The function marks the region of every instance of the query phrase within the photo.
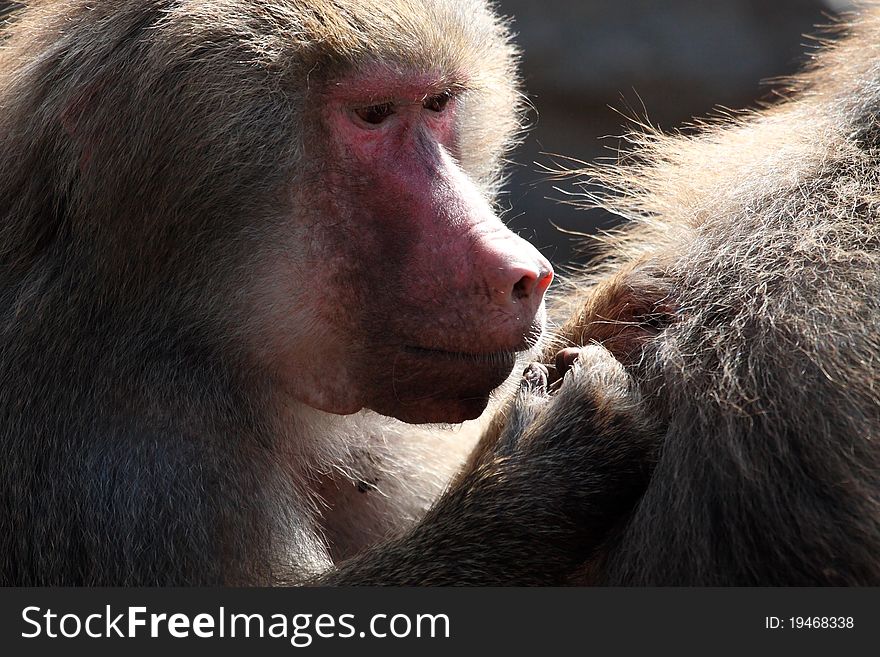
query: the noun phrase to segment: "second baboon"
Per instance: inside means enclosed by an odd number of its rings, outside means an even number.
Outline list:
[[[584,172],[591,185],[601,184],[612,193],[587,192],[590,199],[629,220],[630,225],[606,241],[604,259],[591,271],[575,278],[555,313],[562,318],[557,342],[544,356],[549,362],[558,348],[598,343],[586,352],[589,367],[596,349],[607,348],[632,376],[643,403],[641,420],[657,428],[661,437],[656,466],[642,496],[618,521],[573,581],[613,585],[880,585],[880,218],[880,8],[872,7],[857,16],[838,42],[826,45],[805,72],[792,81],[788,99],[771,107],[704,124],[689,135],[644,134],[634,137],[634,148],[615,165],[590,167]],[[545,408],[547,392],[540,386],[524,388],[513,415],[517,423],[567,435],[575,418],[596,413],[589,398]],[[574,354],[558,358],[563,371]]]

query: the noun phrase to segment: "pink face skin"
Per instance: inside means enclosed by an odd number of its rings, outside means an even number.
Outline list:
[[[295,225],[269,275],[275,282],[270,301],[271,352],[283,387],[299,401],[330,413],[347,414],[365,407],[410,422],[457,422],[476,417],[485,409],[490,392],[511,373],[516,353],[534,345],[544,328],[543,296],[553,277],[552,268],[538,251],[505,227],[476,186],[458,164],[457,86],[440,79],[384,73],[330,84],[315,107],[322,107],[313,138],[306,145],[306,163],[297,181]]]

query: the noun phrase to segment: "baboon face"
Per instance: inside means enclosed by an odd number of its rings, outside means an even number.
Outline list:
[[[289,392],[306,404],[333,413],[351,413],[365,407],[412,422],[462,421],[478,416],[487,404],[489,393],[509,375],[517,353],[534,345],[543,330],[543,295],[553,277],[550,265],[533,247],[509,231],[495,214],[483,194],[463,170],[457,129],[467,82],[442,72],[431,75],[377,69],[331,82],[314,91],[305,120],[304,163],[291,190],[293,210],[283,236],[284,247],[271,264],[269,276],[272,299],[262,306],[268,315],[261,323],[271,329],[269,356],[281,359],[275,370]]]
[[[413,422],[455,422],[477,416],[513,366],[515,353],[535,344],[543,324],[542,298],[553,273],[538,252],[506,229],[489,205],[498,185],[501,159],[519,125],[515,54],[506,28],[483,0],[317,0],[313,2],[143,3],[133,1],[85,9],[73,2],[64,16],[35,7],[27,18],[44,33],[64,35],[37,64],[39,82],[54,89],[40,101],[16,72],[4,77],[7,116],[46,115],[44,123],[28,120],[18,132],[27,161],[8,170],[10,195],[26,208],[18,230],[9,230],[9,250],[33,258],[48,244],[65,254],[78,289],[95,290],[87,302],[102,308],[79,313],[105,323],[109,334],[132,333],[149,362],[193,359],[207,367],[232,370],[250,386],[256,378],[274,401],[293,400],[339,415],[367,408]],[[24,44],[22,61],[34,45]]]

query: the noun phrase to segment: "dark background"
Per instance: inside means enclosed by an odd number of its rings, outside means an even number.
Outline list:
[[[584,239],[566,235],[555,227],[589,233],[614,224],[614,218],[598,210],[582,210],[558,203],[564,196],[554,186],[576,191],[571,181],[551,182],[535,163],[551,164],[550,153],[586,160],[613,155],[618,139],[600,137],[625,133],[626,116],[644,118],[668,131],[684,125],[691,117],[708,115],[716,107],[743,108],[771,98],[769,79],[794,73],[816,43],[803,35],[818,33],[814,25],[830,23],[829,16],[848,6],[848,2],[823,0],[499,0],[500,12],[513,18],[517,41],[523,51],[523,72],[526,91],[535,108],[530,117],[533,127],[513,159],[515,163],[503,203],[509,225],[543,251],[558,266],[582,257]]]
[[[539,168],[554,163],[550,153],[585,160],[612,155],[619,141],[612,136],[625,132],[626,116],[643,118],[668,131],[680,127],[693,117],[704,116],[717,107],[741,108],[770,97],[769,79],[793,73],[805,59],[804,52],[816,44],[802,35],[816,33],[815,24],[828,24],[829,16],[851,4],[844,0],[496,0],[502,14],[512,17],[517,42],[523,51],[523,73],[526,91],[535,108],[529,117],[532,128],[512,159],[514,164],[502,203],[510,225],[544,252],[558,267],[579,259],[586,241],[564,233],[570,231],[591,233],[614,224],[614,218],[598,210],[582,210],[559,202],[565,195],[553,188],[557,185],[575,192],[573,181],[553,182]],[[0,15],[16,3],[0,0]]]

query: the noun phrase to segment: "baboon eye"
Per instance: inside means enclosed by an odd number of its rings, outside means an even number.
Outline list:
[[[383,103],[354,110],[358,117],[365,122],[372,125],[377,125],[383,122],[394,113],[394,106],[390,103]]]
[[[444,92],[444,93],[428,97],[423,104],[424,108],[434,112],[442,112],[452,98],[452,94],[449,92]]]

